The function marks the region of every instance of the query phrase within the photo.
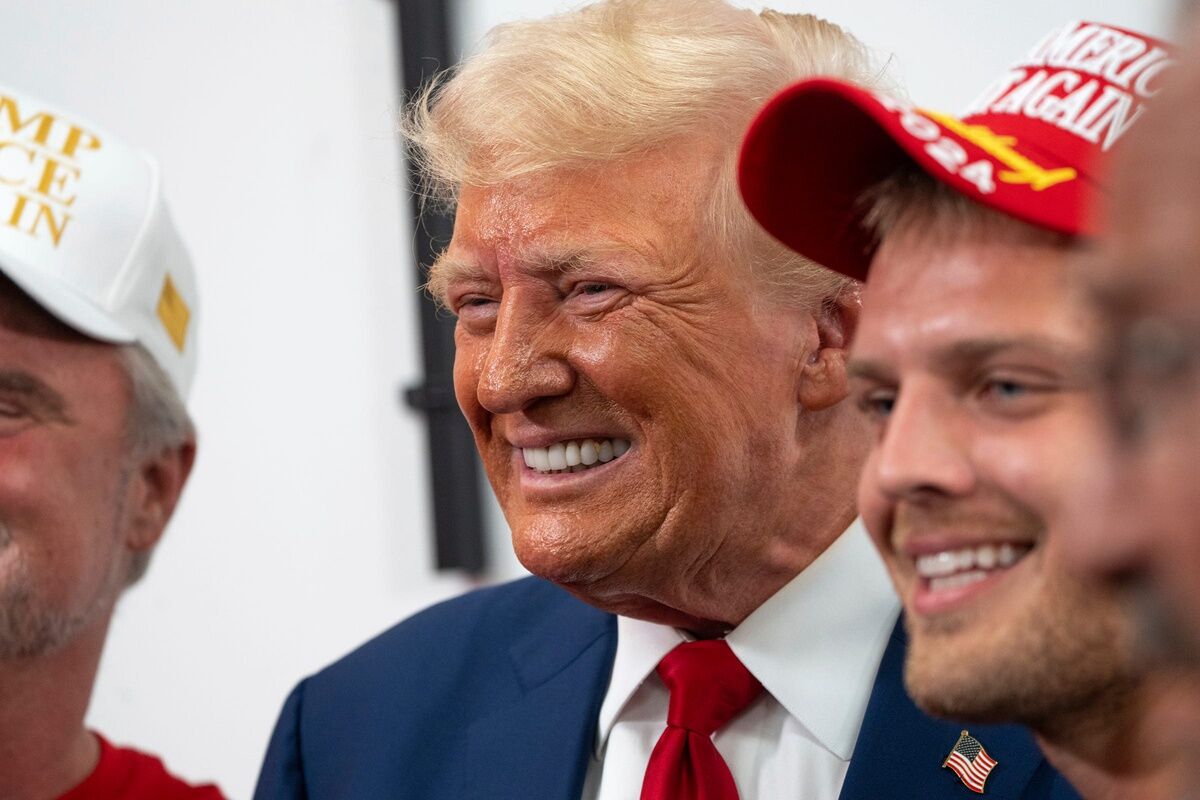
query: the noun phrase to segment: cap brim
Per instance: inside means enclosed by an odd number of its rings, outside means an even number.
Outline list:
[[[118,344],[133,343],[137,337],[126,328],[115,321],[111,316],[56,277],[30,267],[9,256],[0,254],[0,271],[46,311],[69,327],[91,338]]]
[[[1084,213],[1096,188],[1085,166],[1057,153],[1017,126],[1031,124],[1014,118],[976,119],[994,124],[996,128],[915,109],[836,79],[810,79],[790,86],[770,101],[751,124],[743,145],[739,170],[740,188],[748,208],[766,230],[789,247],[827,267],[860,280],[865,279],[876,243],[861,222],[869,209],[862,196],[908,160],[951,189],[986,206],[1039,227],[1069,235],[1090,234]],[[1027,174],[1008,172],[995,160],[997,148],[1026,166]],[[1020,139],[1026,152],[1055,167],[1045,168],[1009,148]],[[950,170],[935,154],[957,153],[956,169]],[[1044,178],[1052,189],[1036,185]]]
[[[782,243],[826,267],[860,280],[865,277],[874,247],[873,239],[860,223],[864,213],[862,193],[892,174],[910,155],[889,132],[890,114],[865,91],[833,79],[811,79],[786,88],[769,102],[751,124],[742,147],[738,178],[745,204],[762,226]]]

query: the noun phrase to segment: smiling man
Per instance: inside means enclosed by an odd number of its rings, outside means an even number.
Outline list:
[[[1168,53],[1161,44],[1134,33],[1092,23],[1073,23],[1047,37],[985,93],[963,119],[920,109],[834,81],[816,80],[791,87],[771,102],[752,129],[745,146],[742,179],[747,202],[766,227],[798,250],[866,283],[863,312],[849,368],[856,402],[876,432],[859,489],[860,508],[904,602],[911,643],[906,664],[906,687],[921,708],[938,715],[980,722],[1017,721],[1032,727],[1051,760],[1086,798],[1166,797],[1167,765],[1133,759],[1149,690],[1130,659],[1129,627],[1113,595],[1072,575],[1064,566],[1064,530],[1094,474],[1084,467],[1100,457],[1099,402],[1093,364],[1100,326],[1070,270],[1091,230],[1085,220],[1105,158],[1154,92]],[[984,788],[979,763],[948,762],[970,787]],[[799,122],[820,112],[830,123],[819,132]],[[814,187],[830,190],[824,207]]]
[[[85,727],[84,720],[106,635],[120,593],[143,575],[190,473],[196,440],[184,403],[195,365],[195,293],[191,263],[168,216],[153,161],[113,137],[31,97],[0,87],[0,205],[5,209],[0,227],[0,796],[8,800],[221,800],[213,785],[193,787],[170,775],[156,757],[113,744]]]
[[[697,136],[606,166],[561,166],[552,173],[487,187],[465,186],[460,196],[454,241],[431,273],[433,289],[458,316],[456,388],[512,531],[516,553],[527,568],[604,610],[714,636],[733,628],[819,554],[854,518],[851,498],[836,484],[850,478],[861,445],[857,428],[836,405],[844,395],[840,356],[852,307],[854,296],[836,277],[816,275],[822,302],[793,297],[794,304],[758,291],[730,261],[697,251],[721,246],[696,219],[729,145]],[[790,478],[811,474],[810,489],[788,500]],[[760,303],[779,313],[756,313]]]
[[[523,563],[538,577],[471,595],[420,614],[300,685],[285,706],[263,769],[257,798],[397,797],[628,800],[951,797],[963,789],[943,782],[939,764],[960,730],[919,714],[899,687],[904,638],[894,632],[899,605],[856,514],[854,486],[870,431],[846,397],[845,352],[858,316],[857,285],[785,250],[754,226],[735,194],[737,137],[764,98],[790,80],[820,72],[868,82],[878,75],[860,45],[838,28],[810,16],[739,10],[716,0],[624,0],[495,30],[486,47],[418,103],[409,124],[433,192],[458,203],[453,240],[430,272],[430,290],[457,318],[455,388]],[[1055,777],[1022,731],[1000,731],[1007,765],[994,779],[1002,797],[1047,797]]]

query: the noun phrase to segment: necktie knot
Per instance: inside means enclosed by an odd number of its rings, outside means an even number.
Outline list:
[[[744,710],[762,691],[762,686],[738,659],[725,640],[705,640],[680,644],[659,662],[657,671],[670,692],[668,724],[709,737]]]

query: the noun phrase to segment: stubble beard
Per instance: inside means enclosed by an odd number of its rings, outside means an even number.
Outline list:
[[[9,574],[0,589],[0,660],[19,660],[35,658],[57,649],[67,642],[84,623],[83,615],[73,616],[55,613],[41,602],[37,596],[27,562],[19,558],[9,569]],[[4,524],[0,522],[0,553],[15,546],[11,532]]]
[[[98,615],[111,609],[123,586],[128,567],[125,559],[116,560],[101,586],[91,598],[76,611],[57,609],[39,595],[35,579],[26,560],[19,554],[6,579],[0,581],[0,662],[33,659],[50,654],[66,646],[87,626],[94,623]],[[132,470],[123,469],[118,481],[117,501],[109,534],[117,537],[124,514],[123,499]],[[0,519],[0,557],[7,550],[17,546],[10,528]]]
[[[937,622],[909,622],[910,643],[905,672],[906,687],[915,702],[930,714],[977,723],[1019,722],[1039,731],[1050,731],[1090,710],[1110,706],[1135,691],[1137,683],[1129,657],[1129,636],[1115,601],[1064,576],[1054,581],[1052,609],[1041,603],[1032,604],[1010,619],[1002,619],[1003,609],[994,608],[982,617],[950,619]]]

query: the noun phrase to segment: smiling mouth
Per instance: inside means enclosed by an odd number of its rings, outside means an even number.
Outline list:
[[[528,468],[540,474],[553,474],[567,472],[582,472],[618,459],[631,449],[631,444],[629,440],[618,438],[584,439],[559,442],[547,447],[533,447],[521,448],[525,463]]]
[[[985,544],[941,551],[917,556],[915,562],[917,575],[927,583],[928,590],[933,593],[961,589],[989,578],[1011,568],[1033,549],[1029,544],[1004,542]]]

